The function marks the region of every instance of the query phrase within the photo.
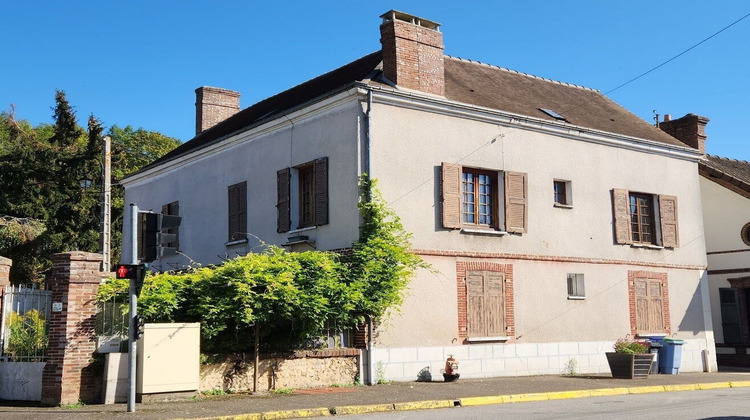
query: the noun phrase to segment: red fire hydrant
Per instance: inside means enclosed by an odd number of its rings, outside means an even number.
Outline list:
[[[445,368],[443,372],[444,379],[447,383],[455,380],[459,378],[460,374],[458,372],[458,362],[451,353],[449,354],[445,364]]]

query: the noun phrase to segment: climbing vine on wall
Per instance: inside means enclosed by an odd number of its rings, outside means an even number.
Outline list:
[[[398,217],[385,203],[373,181],[363,177],[360,181],[361,194],[359,206],[363,222],[359,240],[353,244],[351,252],[343,256],[336,253],[323,251],[289,252],[271,245],[262,252],[234,258],[217,267],[200,268],[184,273],[163,273],[147,277],[139,301],[139,312],[150,322],[200,322],[203,352],[226,352],[247,350],[252,344],[251,336],[257,323],[266,348],[293,348],[305,345],[331,325],[341,330],[354,327],[368,315],[381,316],[402,302],[405,288],[415,271],[426,266],[419,257],[409,252],[409,237]],[[127,295],[128,281],[112,279],[100,287],[98,299],[102,301]]]

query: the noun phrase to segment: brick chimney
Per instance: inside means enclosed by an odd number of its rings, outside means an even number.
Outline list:
[[[709,121],[709,118],[690,113],[678,119],[670,119],[665,115],[664,121],[659,124],[659,128],[691,147],[695,148],[705,155],[705,145],[706,139],[705,128]]]
[[[240,108],[239,100],[241,95],[239,92],[213,87],[203,86],[195,89],[196,97],[196,135],[212,127],[222,121],[239,112]]]
[[[380,16],[384,20],[380,27],[383,58],[383,71],[386,78],[400,87],[437,95],[444,96],[444,48],[442,34],[439,30],[440,24],[398,11],[392,10]]]

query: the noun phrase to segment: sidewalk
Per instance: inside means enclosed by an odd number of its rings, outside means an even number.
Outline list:
[[[605,376],[544,376],[479,379],[461,379],[453,383],[437,382],[394,383],[372,386],[359,386],[296,391],[290,394],[202,396],[193,401],[171,402],[156,402],[137,404],[136,413],[127,413],[125,404],[84,406],[76,408],[51,408],[30,406],[0,406],[0,419],[36,419],[42,416],[46,419],[99,419],[122,418],[155,419],[186,419],[267,413],[266,418],[287,418],[329,415],[334,408],[338,415],[357,412],[388,411],[395,409],[422,409],[440,407],[568,398],[594,397],[600,395],[620,395],[634,393],[697,390],[713,388],[750,387],[750,372],[730,373],[684,373],[677,375],[650,375],[647,379],[635,380],[615,379]],[[277,413],[291,410],[307,410],[294,413]],[[243,417],[261,419],[261,415]]]

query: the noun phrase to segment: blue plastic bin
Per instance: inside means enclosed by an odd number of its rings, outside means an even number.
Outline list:
[[[681,361],[682,345],[686,342],[683,340],[666,338],[663,342],[663,346],[659,353],[659,371],[663,374],[678,374]]]

